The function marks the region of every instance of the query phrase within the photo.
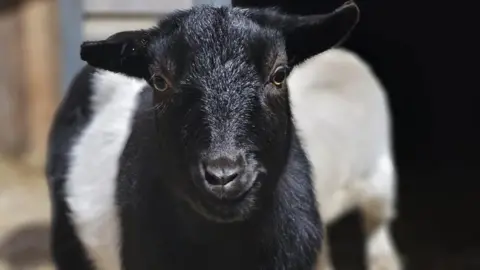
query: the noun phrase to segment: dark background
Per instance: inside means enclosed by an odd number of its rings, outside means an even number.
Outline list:
[[[408,270],[461,270],[480,269],[480,206],[480,165],[480,131],[479,125],[480,107],[478,103],[480,97],[478,43],[474,43],[480,34],[479,12],[472,2],[453,2],[373,0],[357,0],[361,13],[360,23],[343,46],[357,53],[370,64],[386,88],[393,116],[395,156],[399,175],[399,200],[398,205],[399,217],[393,225],[394,237],[400,251],[405,257]],[[362,235],[357,214],[352,214],[334,225],[330,233],[333,243],[334,263],[341,269],[362,269],[363,259]],[[233,0],[234,6],[276,6],[287,12],[299,14],[308,14],[329,12],[341,5],[343,0]]]

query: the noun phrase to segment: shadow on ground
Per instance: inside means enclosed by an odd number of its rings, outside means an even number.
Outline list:
[[[50,226],[47,224],[38,223],[40,224],[30,224],[22,226],[8,233],[0,243],[0,261],[10,270],[18,270],[35,269],[36,267],[50,264],[51,260],[49,245]]]

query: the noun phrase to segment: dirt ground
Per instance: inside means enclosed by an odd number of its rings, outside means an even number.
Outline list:
[[[49,258],[49,219],[50,207],[48,197],[48,191],[41,170],[35,170],[7,159],[0,158],[0,270],[48,270],[52,269]]]

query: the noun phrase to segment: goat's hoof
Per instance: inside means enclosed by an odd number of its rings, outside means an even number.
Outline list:
[[[393,254],[387,254],[383,255],[379,255],[373,256],[370,258],[369,265],[369,270],[402,270],[402,268],[399,259]]]

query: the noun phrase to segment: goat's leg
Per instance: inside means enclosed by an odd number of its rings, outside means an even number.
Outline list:
[[[324,225],[324,234],[323,247],[320,256],[320,263],[316,270],[333,270],[334,268],[330,252],[330,245],[328,235],[327,226],[332,224],[344,215],[355,208],[358,204],[357,198],[354,189],[347,188],[331,191],[323,188],[324,186],[316,182],[317,186],[316,187],[317,200],[319,201],[320,211]]]
[[[324,235],[321,253],[320,251],[319,261],[315,270],[334,270],[330,252],[330,248],[329,239],[328,239],[326,226],[324,226]]]
[[[382,215],[380,209],[370,208],[368,207],[374,207],[371,205],[369,206],[362,206],[362,211],[367,244],[367,262],[368,270],[400,270],[401,269],[400,261],[391,235],[389,230],[390,220]]]
[[[398,270],[402,269],[401,262],[390,232],[390,226],[391,222],[395,216],[395,179],[391,170],[385,170],[385,167],[380,166],[380,170],[369,180],[368,188],[364,189],[365,195],[364,199],[360,205],[364,225],[364,229],[366,237],[367,259],[367,270]]]

